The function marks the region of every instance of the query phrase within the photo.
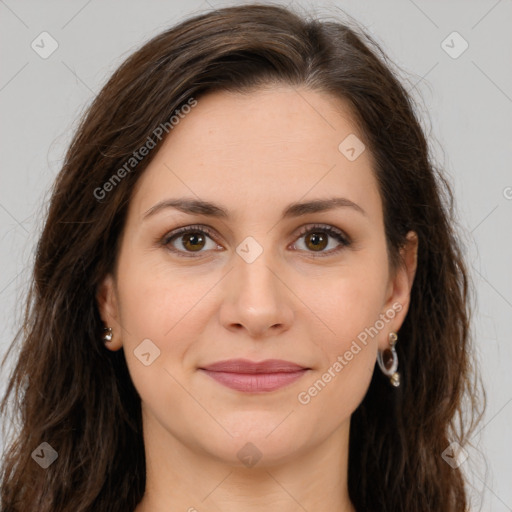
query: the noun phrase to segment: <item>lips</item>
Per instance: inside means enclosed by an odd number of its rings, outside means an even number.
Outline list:
[[[283,360],[273,359],[266,360],[259,362],[255,362],[245,359],[232,359],[230,360],[220,361],[201,368],[200,369],[211,371],[248,374],[275,373],[288,373],[300,371],[300,370],[309,369],[295,363]]]
[[[244,392],[251,392],[253,393],[274,391],[288,385],[302,377],[310,369],[288,361],[272,359],[259,362],[255,362],[243,359],[233,359],[231,360],[217,362],[199,369],[220,384],[229,388]]]

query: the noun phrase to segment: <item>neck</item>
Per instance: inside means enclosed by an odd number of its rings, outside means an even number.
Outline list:
[[[150,424],[145,423],[146,479],[146,491],[135,512],[166,512],[182,510],[189,512],[238,512],[242,509],[246,512],[295,512],[299,510],[318,512],[329,510],[344,512],[357,512],[349,499],[347,481],[349,419],[336,430],[320,445],[306,451],[301,451],[284,461],[265,462],[264,456],[252,468],[220,461],[202,451],[192,448],[181,443],[153,420]]]

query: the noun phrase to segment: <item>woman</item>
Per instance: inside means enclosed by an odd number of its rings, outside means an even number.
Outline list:
[[[39,242],[20,351],[1,410],[12,396],[22,425],[11,445],[3,466],[2,507],[4,511],[250,511],[464,511],[470,506],[462,466],[467,441],[480,415],[469,333],[468,275],[450,217],[454,205],[449,185],[433,165],[411,101],[375,42],[340,23],[308,20],[282,7],[254,5],[220,9],[185,21],[152,39],[123,63],[93,102],[72,142],[55,185],[44,230]],[[470,398],[469,418],[459,423],[464,398]]]

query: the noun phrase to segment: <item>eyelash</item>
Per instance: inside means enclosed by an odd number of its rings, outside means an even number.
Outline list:
[[[319,224],[315,224],[302,229],[297,238],[298,239],[312,232],[322,232],[327,234],[331,237],[340,242],[341,246],[326,252],[321,251],[317,254],[313,251],[305,251],[311,253],[315,257],[323,257],[332,255],[351,245],[351,240],[343,232],[332,226]],[[170,242],[181,235],[192,233],[198,233],[205,234],[215,242],[215,235],[208,227],[200,225],[192,225],[180,228],[172,232],[167,234],[160,240],[160,244],[166,247],[172,252],[184,257],[198,257],[202,251],[198,251],[198,256],[191,252],[185,252],[169,246]]]

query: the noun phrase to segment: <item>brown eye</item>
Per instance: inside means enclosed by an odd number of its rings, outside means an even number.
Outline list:
[[[185,249],[190,250],[194,252],[200,250],[204,247],[206,241],[204,235],[200,233],[196,232],[192,232],[181,236],[182,240],[182,244]]]
[[[311,232],[306,235],[305,239],[305,243],[307,247],[315,251],[320,251],[324,249],[328,244],[328,237],[324,233],[318,232]]]
[[[187,256],[192,257],[208,251],[221,249],[223,248],[214,242],[215,237],[211,231],[205,227],[201,226],[187,226],[174,231],[165,236],[159,243],[166,247],[172,252],[182,256]],[[336,253],[351,244],[349,237],[344,234],[341,230],[328,225],[316,225],[302,231],[298,239],[304,239],[304,251],[310,253],[317,253],[318,256],[328,256]],[[324,250],[332,244],[332,240],[338,242],[329,250]]]
[[[306,252],[313,253],[318,253],[317,256],[328,256],[338,252],[351,244],[349,237],[345,235],[342,231],[332,226],[326,225],[315,225],[303,230],[298,238],[304,240],[303,244]],[[331,243],[331,239],[337,242],[330,250],[325,250]]]
[[[216,250],[219,246],[213,241],[213,234],[205,227],[187,226],[174,231],[168,234],[161,240],[161,244],[166,247],[172,252],[184,256],[199,256],[210,249]]]

